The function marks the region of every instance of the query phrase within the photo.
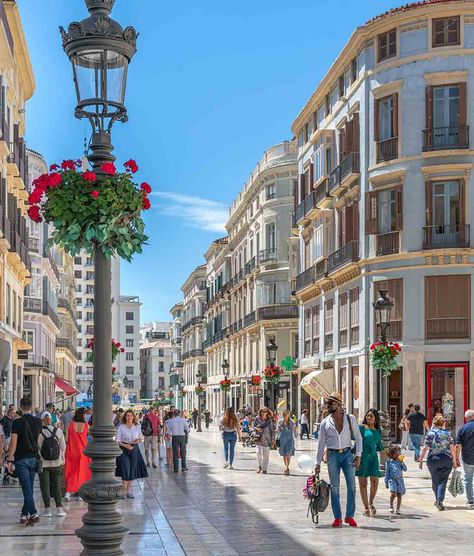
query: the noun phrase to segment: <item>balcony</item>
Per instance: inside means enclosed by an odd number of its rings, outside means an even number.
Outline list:
[[[452,318],[430,318],[426,319],[426,340],[451,339],[470,339],[470,321],[469,317],[463,318],[450,317]]]
[[[332,195],[336,195],[341,192],[342,188],[349,184],[351,181],[359,176],[360,168],[360,153],[349,153],[331,173],[329,179],[329,193]]]
[[[256,312],[254,311],[245,316],[243,320],[243,324],[244,328],[253,325],[256,321]]]
[[[328,271],[328,259],[325,258],[320,260],[316,263],[315,270],[315,278],[316,280],[322,278],[326,276]]]
[[[68,349],[73,355],[77,360],[78,357],[78,353],[75,346],[72,343],[69,338],[57,338],[56,341],[56,347],[61,348]]]
[[[469,126],[463,125],[451,125],[453,126],[437,127],[423,130],[423,145],[422,150],[425,152],[438,150],[461,149],[469,148]]]
[[[423,249],[461,248],[468,248],[470,245],[470,225],[442,225],[438,226],[427,226],[423,227]]]
[[[2,229],[3,237],[9,244],[10,242],[11,236],[10,223],[9,219],[7,217],[3,212],[3,207],[0,206],[0,213],[1,221],[0,219]]]
[[[262,307],[258,309],[258,319],[261,320],[284,319],[291,318],[297,318],[299,313],[298,306],[290,304],[283,304],[281,305],[271,305],[266,307]]]
[[[377,235],[376,244],[376,252],[377,256],[381,256],[395,254],[399,252],[399,231],[394,231]]]
[[[50,305],[47,301],[43,301],[42,311],[43,315],[48,316],[58,329],[62,328],[61,327],[61,323],[59,318],[56,312]]]
[[[296,291],[299,291],[310,285],[314,283],[315,275],[315,268],[316,267],[312,266],[300,274],[296,278]]]
[[[331,202],[331,197],[329,193],[329,178],[325,178],[322,182],[318,184],[318,185],[314,191],[315,199],[315,204],[317,208],[326,208]]]
[[[296,220],[298,224],[308,215],[310,211],[316,208],[316,199],[315,192],[313,189],[309,194],[298,206],[296,210]]]
[[[203,319],[203,317],[201,316],[195,316],[197,317],[193,317],[186,322],[182,327],[182,332],[183,332],[198,324],[202,323]]]
[[[276,262],[277,258],[277,250],[273,248],[269,249],[261,250],[258,255],[258,263],[261,264],[268,262]]]
[[[38,298],[26,297],[25,296],[23,304],[24,310],[26,312],[40,313],[39,314],[43,313],[42,312],[42,300]]]
[[[359,259],[359,240],[354,240],[345,245],[330,255],[327,260],[327,272],[331,273],[349,263],[353,262],[357,262]]]
[[[245,275],[247,275],[249,274],[255,269],[256,265],[256,257],[254,256],[250,261],[245,264]]]
[[[376,145],[377,153],[376,159],[378,163],[384,162],[396,159],[398,158],[398,137],[394,137],[380,141],[378,141]]]
[[[196,357],[203,356],[205,355],[204,351],[201,347],[200,349],[194,349],[184,353],[182,357],[183,360],[190,358]]]

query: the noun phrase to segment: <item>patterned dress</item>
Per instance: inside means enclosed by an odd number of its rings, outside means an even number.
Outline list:
[[[402,495],[404,495],[406,491],[405,485],[404,483],[403,472],[407,470],[406,464],[398,460],[390,459],[387,460],[385,468],[385,484],[388,489],[392,492]]]

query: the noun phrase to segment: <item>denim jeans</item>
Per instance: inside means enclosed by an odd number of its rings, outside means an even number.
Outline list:
[[[224,451],[225,461],[230,463],[232,466],[234,459],[235,447],[237,440],[237,432],[225,432],[224,430],[223,435]]]
[[[432,481],[432,489],[435,495],[436,502],[443,502],[444,500],[448,481],[453,465],[453,460],[448,454],[430,454],[427,459],[427,465],[431,475]]]
[[[174,471],[178,471],[179,466],[178,449],[180,452],[182,469],[186,469],[186,436],[172,436],[172,443],[173,461]]]
[[[38,463],[36,458],[23,458],[25,459],[15,460],[14,464],[16,473],[20,483],[22,490],[24,501],[23,507],[21,513],[22,516],[32,516],[38,513],[35,504],[33,492],[35,475]]]
[[[474,503],[474,490],[473,486],[474,480],[474,464],[468,464],[463,462],[464,476],[465,490],[467,499],[469,503]]]
[[[420,450],[421,444],[423,440],[423,435],[421,434],[411,434],[410,433],[409,438],[412,444],[415,455],[415,459],[418,459],[420,455]]]
[[[342,518],[340,499],[340,472],[343,472],[345,478],[347,490],[346,517],[353,517],[355,513],[355,500],[356,496],[355,475],[355,471],[353,459],[353,455],[349,449],[341,453],[337,452],[328,451],[328,468],[331,487],[331,504],[334,518],[338,519]]]

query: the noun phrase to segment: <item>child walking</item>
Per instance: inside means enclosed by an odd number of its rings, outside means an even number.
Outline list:
[[[403,472],[407,470],[406,464],[404,462],[404,456],[401,455],[401,451],[399,445],[392,445],[387,449],[388,461],[386,462],[385,473],[385,485],[390,491],[390,513],[399,515],[401,514],[400,510],[402,498],[406,491],[403,475]],[[395,497],[397,500],[397,506],[395,511],[394,506]]]

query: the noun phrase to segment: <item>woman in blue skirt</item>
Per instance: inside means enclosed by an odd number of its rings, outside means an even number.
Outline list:
[[[284,475],[288,476],[290,474],[289,467],[291,458],[295,453],[295,442],[296,428],[295,423],[291,420],[289,410],[284,410],[282,418],[277,427],[277,440],[279,440],[279,453],[283,458],[285,466]]]
[[[116,476],[121,477],[125,492],[126,498],[134,498],[130,491],[131,487],[131,482],[136,479],[144,478],[148,477],[146,466],[139,448],[139,444],[144,440],[137,417],[132,410],[128,410],[123,414],[122,422],[117,429],[116,440],[122,450],[122,454],[117,458]]]

